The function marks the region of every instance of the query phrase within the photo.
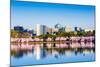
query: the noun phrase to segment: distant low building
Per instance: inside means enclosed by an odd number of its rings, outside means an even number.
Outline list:
[[[59,30],[58,28],[52,28],[52,34],[56,34]]]
[[[75,26],[74,31],[82,31],[84,30],[80,27],[76,27]]]
[[[52,28],[47,27],[47,34],[52,34]]]
[[[25,31],[23,30],[25,29],[21,26],[14,26],[14,30],[21,32]]]
[[[87,29],[89,28],[83,30],[86,32],[89,32],[87,31],[93,32],[93,29]]]
[[[73,31],[72,27],[66,26],[65,28],[65,32],[72,32]]]

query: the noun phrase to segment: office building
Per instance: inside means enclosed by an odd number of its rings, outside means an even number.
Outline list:
[[[44,34],[48,33],[47,32],[47,27],[44,25],[37,24],[36,27],[36,35],[38,36]]]

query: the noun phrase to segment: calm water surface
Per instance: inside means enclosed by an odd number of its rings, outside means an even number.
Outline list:
[[[30,65],[45,64],[59,63],[63,63],[76,62],[81,62],[88,61],[86,62],[91,61],[95,61],[95,54],[94,43],[64,43],[54,44],[56,43],[50,44],[46,44],[46,43],[44,44],[30,44],[32,45],[27,44],[23,44],[19,45],[19,44],[17,45],[11,44],[11,66],[15,66],[26,65]]]

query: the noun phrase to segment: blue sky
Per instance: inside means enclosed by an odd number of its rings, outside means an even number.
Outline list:
[[[48,3],[32,2],[27,2],[17,1],[13,1],[11,4],[11,28],[13,28],[15,26],[20,25],[26,28],[30,27],[34,29],[36,24],[43,24],[48,26],[49,27],[54,27],[54,25],[58,23],[62,25],[63,26],[70,25],[72,27],[76,27],[76,26],[84,28],[90,28],[94,29],[95,25],[95,13],[94,15],[95,11],[95,7],[93,6],[88,6],[84,5],[86,6],[80,5],[73,5],[67,4],[69,5],[61,4],[52,4]]]

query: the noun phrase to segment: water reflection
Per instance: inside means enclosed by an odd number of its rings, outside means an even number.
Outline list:
[[[20,44],[14,45],[15,44],[11,45],[11,60],[14,60],[10,62],[12,63],[10,64],[14,65],[15,64],[16,66],[16,63],[13,62],[17,60],[18,62],[18,58],[20,61],[23,57],[27,57],[30,58],[30,56],[33,58],[35,59],[30,59],[30,61],[34,61],[30,63],[35,64],[37,63],[33,63],[36,61],[38,61],[37,64],[39,61],[43,61],[41,60],[45,59],[44,63],[45,63],[50,60],[50,58],[54,59],[58,59],[60,60],[64,55],[64,58],[74,56],[74,57],[77,56],[83,57],[89,54],[94,54],[95,52],[95,48],[94,43],[90,42],[91,43],[87,43],[81,42],[83,43],[49,43],[37,44],[33,45],[35,44],[28,45],[30,44],[24,44],[18,45]],[[57,60],[53,62],[57,63],[56,62]],[[23,65],[21,64],[20,64],[18,65]],[[66,62],[65,60],[64,62]],[[53,57],[55,58],[52,58]]]
[[[37,59],[43,58],[47,57],[45,56],[49,54],[50,56],[50,54],[53,55],[55,54],[56,56],[54,57],[57,57],[57,53],[59,55],[65,55],[65,52],[70,52],[70,53],[74,52],[75,54],[76,55],[80,53],[93,52],[95,52],[94,44],[92,42],[90,43],[70,43],[56,44],[57,43],[49,44],[46,43],[33,45],[28,45],[28,48],[26,44],[24,45],[25,44],[20,45],[20,48],[19,45],[12,45],[11,48],[12,48],[11,51],[11,56],[13,56],[17,58],[20,58],[24,56],[22,55],[29,55],[27,54],[31,53],[35,55]]]

